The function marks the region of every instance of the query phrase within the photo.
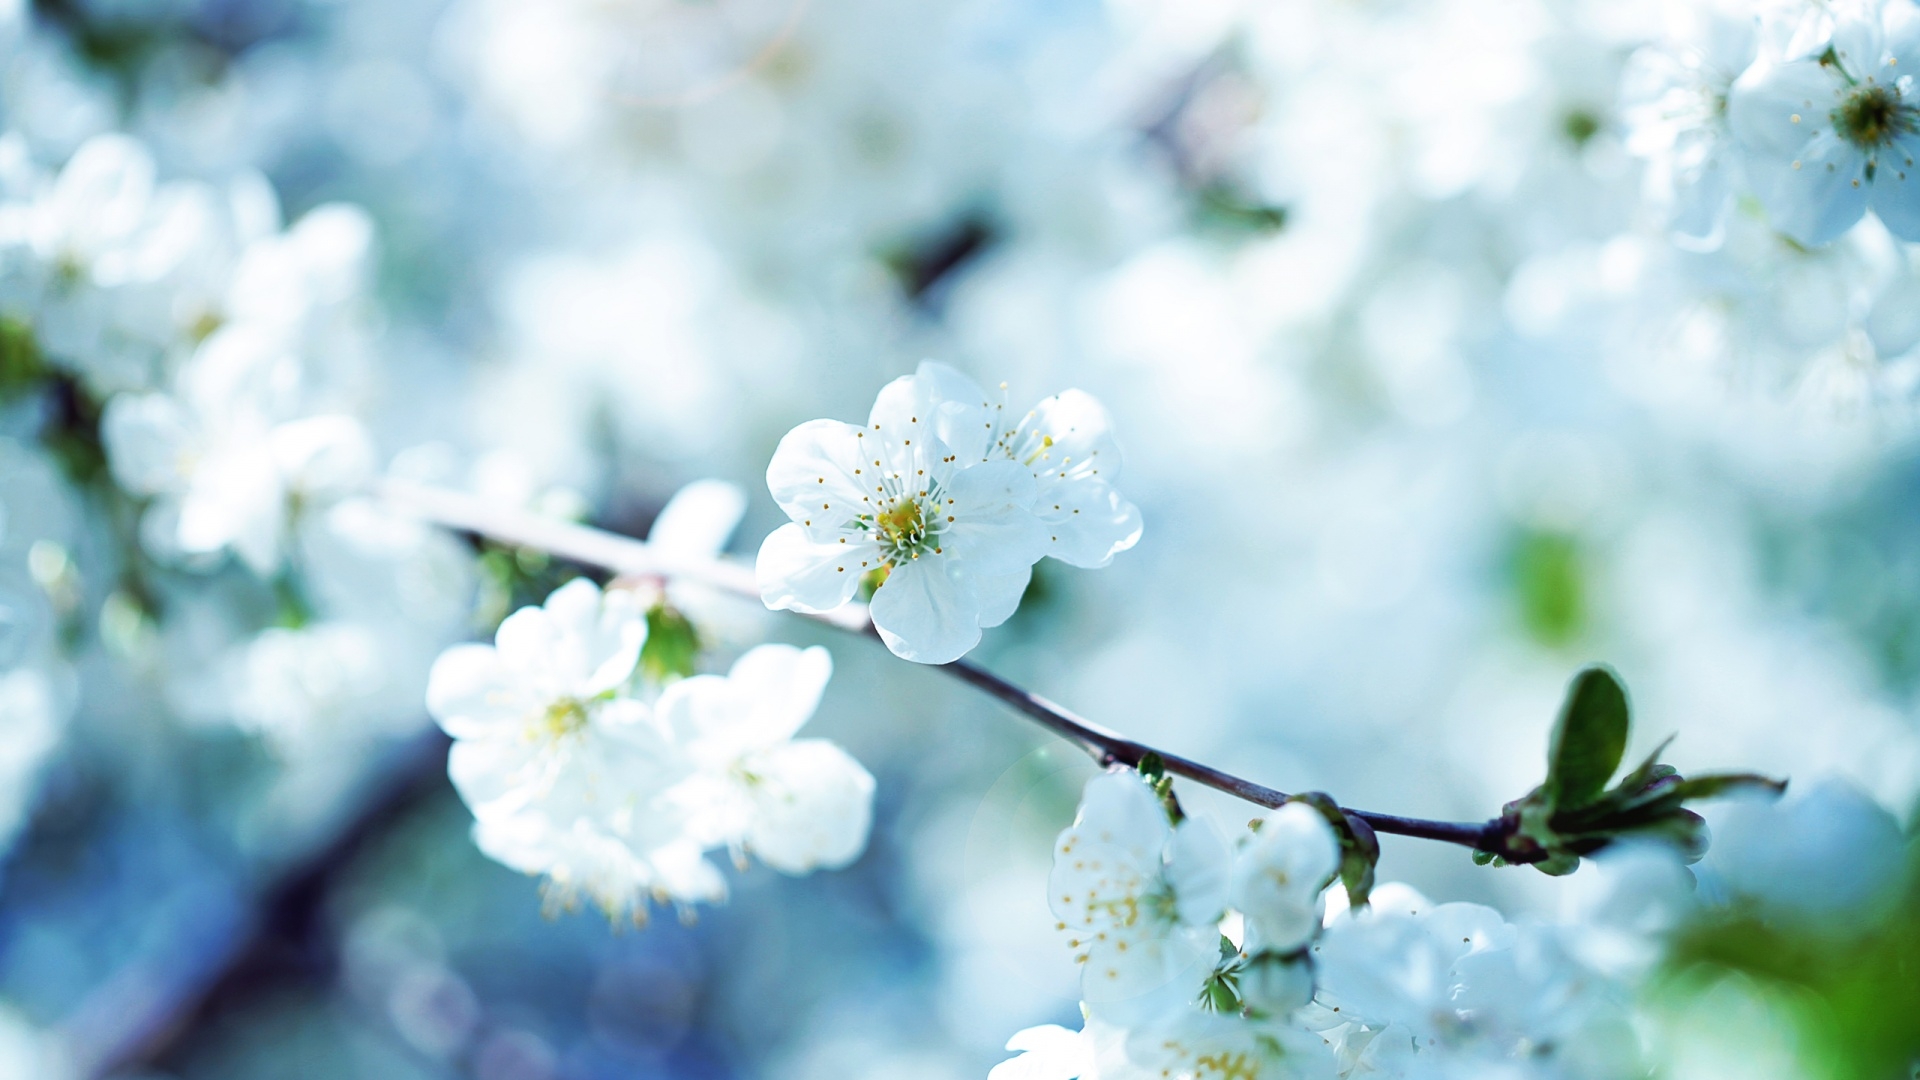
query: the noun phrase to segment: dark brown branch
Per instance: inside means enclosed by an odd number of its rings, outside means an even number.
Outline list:
[[[1137,767],[1148,754],[1158,755],[1168,772],[1261,806],[1277,807],[1287,802],[1289,794],[1238,777],[1207,765],[1135,742],[1081,717],[1059,705],[1019,687],[964,659],[941,666],[958,678],[1009,705],[1056,734],[1082,746],[1099,763]],[[1347,813],[1366,821],[1375,831],[1453,843],[1502,853],[1504,834],[1499,819],[1480,824],[1434,821],[1345,808]]]

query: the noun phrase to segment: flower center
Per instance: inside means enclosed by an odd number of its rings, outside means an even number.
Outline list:
[[[918,500],[906,500],[897,504],[891,509],[879,515],[879,523],[883,533],[891,543],[898,545],[916,542],[924,533],[924,519]]]
[[[888,496],[874,516],[856,518],[856,527],[866,529],[879,546],[887,567],[917,559],[927,552],[940,554],[940,525],[927,510],[927,499],[937,497],[937,484],[928,491],[915,493],[910,491]]]
[[[586,703],[571,697],[564,697],[555,701],[546,708],[537,727],[538,733],[554,740],[559,740],[582,730],[587,726],[589,715]]]
[[[1898,135],[1913,132],[1915,128],[1913,110],[1904,105],[1898,92],[1887,86],[1870,84],[1851,90],[1831,116],[1837,134],[1858,147],[1870,148],[1882,145]]]

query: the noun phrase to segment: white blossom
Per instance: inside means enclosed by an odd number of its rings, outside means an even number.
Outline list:
[[[1467,903],[1434,904],[1406,886],[1390,884],[1375,891],[1372,906],[1331,921],[1314,952],[1321,1020],[1335,1024],[1345,1066],[1355,1076],[1477,1076],[1524,1056],[1539,1075],[1574,1077],[1633,1076],[1638,1052],[1616,985],[1567,956],[1550,927],[1514,927],[1491,908]]]
[[[1339,866],[1339,844],[1322,813],[1303,803],[1289,803],[1266,814],[1257,833],[1242,842],[1234,863],[1230,889],[1230,905],[1244,915],[1247,937],[1242,950],[1250,954],[1269,950],[1279,953],[1290,953],[1308,944],[1320,927],[1323,904],[1320,896]]]
[[[476,818],[475,839],[490,855],[524,872],[545,875],[564,891],[584,891],[611,914],[641,909],[648,893],[685,902],[721,896],[724,885],[657,796],[686,772],[671,748],[669,734],[643,703],[619,694],[632,676],[646,637],[646,622],[630,593],[605,592],[581,578],[557,590],[542,607],[518,610],[501,624],[493,645],[461,645],[448,649],[434,665],[428,688],[428,710],[455,742],[449,757],[449,775]]]
[[[146,533],[159,556],[205,556],[229,549],[257,573],[270,576],[281,564],[294,508],[348,494],[371,473],[373,453],[369,437],[358,421],[342,414],[282,419],[277,402],[292,363],[268,335],[237,327],[211,337],[181,373],[175,393],[125,394],[111,400],[102,421],[102,434],[115,480],[130,494],[155,497]]]
[[[1649,160],[1646,185],[1650,199],[1661,207],[1674,234],[1702,247],[1717,246],[1730,205],[1743,184],[1739,156],[1727,122],[1727,101],[1734,81],[1752,63],[1758,48],[1759,29],[1754,14],[1731,3],[1676,3],[1663,7],[1669,29],[1665,38],[1634,53],[1623,76],[1622,114],[1630,129],[1627,148]]]
[[[1920,241],[1920,172],[1913,161],[1920,150],[1920,99],[1916,99],[1912,72],[1920,69],[1920,9],[1908,0],[1865,0],[1831,5],[1832,28],[1822,51],[1762,57],[1735,82],[1728,105],[1730,125],[1745,149],[1747,174],[1775,226],[1803,244],[1823,244],[1840,236],[1871,208],[1891,232],[1904,239]]]
[[[1056,839],[1048,900],[1082,968],[1082,997],[1106,1019],[1121,1021],[1148,1016],[1195,1000],[1219,953],[1219,923],[1227,903],[1230,854],[1224,842],[1206,821],[1189,817],[1174,825],[1149,785],[1136,774],[1116,771],[1089,780],[1075,822]]]
[[[874,626],[895,655],[922,663],[945,663],[961,657],[979,641],[981,629],[1003,623],[1017,607],[1032,564],[1045,553],[1046,532],[1032,512],[1038,487],[1029,469],[1013,461],[967,462],[939,438],[934,385],[925,376],[905,376],[883,388],[864,428],[831,420],[810,421],[784,436],[767,469],[768,488],[792,521],[766,537],[756,564],[763,598],[769,607],[807,612],[829,611],[853,598],[864,576],[883,576],[869,606]]]
[[[658,717],[695,771],[665,797],[687,819],[689,833],[704,847],[723,845],[753,856],[790,875],[847,865],[864,849],[870,825],[874,778],[841,748],[825,740],[792,738],[813,714],[832,671],[831,658],[825,649],[764,644],[745,653],[725,676],[697,675],[671,684],[657,703]]]

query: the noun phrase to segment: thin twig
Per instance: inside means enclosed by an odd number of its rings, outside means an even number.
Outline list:
[[[673,557],[640,540],[509,509],[463,493],[396,481],[383,481],[377,491],[391,509],[433,523],[513,545],[532,548],[582,564],[601,567],[617,575],[675,577],[693,580],[758,601],[761,595],[750,566],[725,560]],[[1135,767],[1149,754],[1159,755],[1168,772],[1261,806],[1278,807],[1290,799],[1287,793],[1249,781],[1204,764],[1141,744],[1092,722],[1047,699],[1023,689],[963,658],[937,667],[1001,701],[1056,734],[1083,747],[1097,762]],[[1529,861],[1526,853],[1506,852],[1500,819],[1479,823],[1435,821],[1343,808],[1381,832],[1441,841],[1504,854],[1512,861]],[[865,606],[852,601],[839,610],[808,617],[858,634],[872,631]]]

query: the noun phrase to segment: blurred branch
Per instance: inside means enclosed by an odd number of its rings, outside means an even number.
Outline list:
[[[325,906],[334,881],[387,829],[447,787],[445,764],[449,740],[432,726],[394,749],[354,812],[324,844],[291,863],[258,893],[250,911],[222,941],[203,948],[172,951],[117,972],[61,1024],[74,1057],[75,1075],[103,1078],[167,1063],[189,1033],[289,977],[334,963],[321,941],[327,931]]]
[[[391,510],[428,522],[510,544],[534,548],[579,563],[601,567],[617,575],[675,577],[696,581],[760,602],[760,592],[751,567],[737,561],[675,558],[640,540],[503,507],[468,494],[388,479],[377,490]],[[1159,756],[1168,772],[1264,807],[1280,807],[1291,795],[1235,776],[1219,769],[1130,740],[963,659],[937,666],[1010,706],[1059,736],[1078,744],[1103,765],[1137,766],[1150,754]],[[1381,832],[1458,844],[1518,862],[1534,861],[1533,853],[1508,850],[1509,831],[1500,819],[1479,823],[1443,822],[1342,808]],[[871,624],[864,604],[853,602],[831,612],[805,616],[847,631],[871,634]]]

